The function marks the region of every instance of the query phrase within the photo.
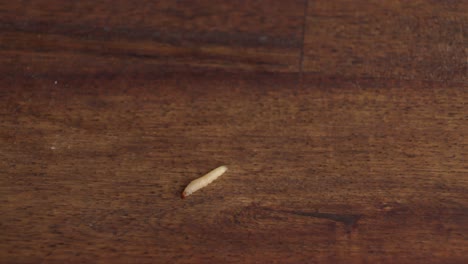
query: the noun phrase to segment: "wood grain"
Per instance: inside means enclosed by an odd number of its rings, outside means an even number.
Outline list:
[[[343,0],[331,1],[319,0],[309,2],[304,49],[304,71],[323,75],[357,77],[389,78],[413,80],[458,81],[466,81],[468,73],[467,58],[468,1],[429,1],[425,0],[411,1],[393,1]]]
[[[420,20],[419,31],[427,33],[427,38],[412,40],[414,44],[428,47],[428,55],[416,54],[421,60],[450,65],[451,71],[374,59],[377,51],[387,55],[396,52],[388,34],[381,34],[382,47],[378,50],[366,41],[362,47],[368,51],[360,67],[346,67],[349,42],[335,37],[336,56],[318,47],[329,45],[335,31],[321,32],[313,42],[314,20],[337,9],[337,17],[326,18],[330,24],[347,29],[350,17],[376,13],[376,5],[391,10],[404,10],[404,16],[425,16],[429,5],[419,0],[420,8],[407,9],[408,1],[360,1],[359,13],[350,1],[344,8],[343,1],[309,2],[306,22],[304,2],[268,1],[244,1],[239,4],[207,1],[160,1],[153,6],[153,2],[103,1],[73,3],[57,1],[0,2],[0,263],[466,263],[468,254],[468,214],[467,119],[468,79],[461,74],[460,52],[465,47],[458,37],[452,44],[457,56],[444,57],[434,49],[434,38],[448,43],[438,35],[455,28],[445,22],[432,34],[427,30],[434,20]],[[188,182],[225,163],[230,170],[215,182],[184,200],[179,197]],[[466,16],[451,7],[463,8],[463,1],[434,2],[433,17],[452,17],[458,26]],[[374,16],[372,20],[358,20],[361,27],[387,25],[391,32],[395,16]],[[207,52],[183,56],[173,53],[175,49],[189,50],[195,47]],[[215,57],[217,45],[237,55]],[[236,56],[246,48],[254,51],[243,60]],[[409,41],[406,33],[393,35],[403,42]],[[361,37],[349,31],[346,39]],[[303,72],[300,55],[304,43]],[[255,37],[268,36],[266,43]],[[315,56],[314,46],[322,56]],[[109,34],[103,27],[109,25]]]
[[[65,70],[74,71],[78,66],[95,71],[100,69],[92,62],[109,65],[116,70],[126,71],[134,60],[154,67],[160,65],[189,66],[207,68],[246,69],[251,70],[298,71],[299,59],[302,42],[303,18],[305,2],[301,0],[287,1],[266,0],[254,1],[238,1],[234,2],[201,0],[193,1],[140,1],[134,4],[127,1],[111,1],[107,0],[70,2],[65,3],[59,0],[12,1],[0,3],[0,46],[4,59],[8,56],[15,56],[10,60],[27,60],[33,55],[50,56],[54,65],[58,63],[55,59],[57,55],[70,58],[60,62]],[[83,65],[69,64],[80,60],[84,55],[89,56],[88,63]],[[34,67],[25,63],[24,67]]]

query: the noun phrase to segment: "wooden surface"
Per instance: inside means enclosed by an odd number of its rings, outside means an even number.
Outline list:
[[[467,87],[467,47],[468,10],[467,1],[342,1],[189,1],[0,1],[0,263],[468,263],[468,248]],[[180,194],[188,182],[225,163],[230,170],[213,184],[182,201]]]

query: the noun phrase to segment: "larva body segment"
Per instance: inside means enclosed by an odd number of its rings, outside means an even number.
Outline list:
[[[205,175],[201,177],[190,182],[183,192],[182,194],[182,198],[184,198],[190,195],[196,191],[206,186],[215,180],[227,171],[227,167],[225,166],[221,166],[211,171]]]

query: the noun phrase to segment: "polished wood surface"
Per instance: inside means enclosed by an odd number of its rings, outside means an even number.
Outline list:
[[[0,2],[0,263],[467,263],[468,247],[467,93],[466,34],[468,15],[466,1],[236,1],[86,1],[72,2],[39,0]],[[230,170],[215,182],[185,199],[179,198],[183,189],[192,180],[224,163]]]

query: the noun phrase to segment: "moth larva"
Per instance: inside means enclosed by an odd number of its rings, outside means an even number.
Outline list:
[[[181,196],[183,198],[184,198],[190,195],[196,191],[206,186],[212,182],[228,170],[226,166],[221,166],[211,171],[205,175],[201,177],[190,182],[183,192]]]

